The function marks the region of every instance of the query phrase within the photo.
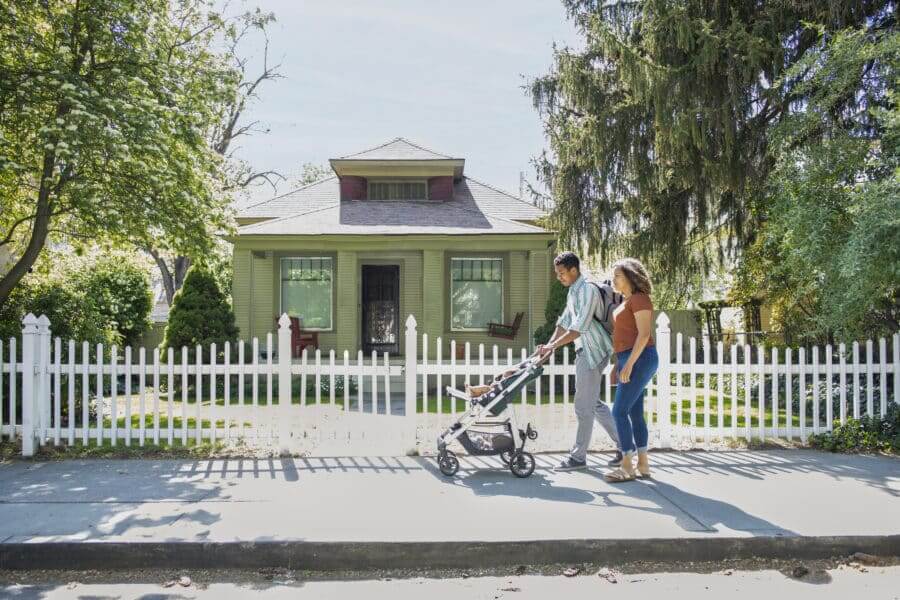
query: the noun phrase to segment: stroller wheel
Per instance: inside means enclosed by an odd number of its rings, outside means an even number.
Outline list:
[[[513,456],[513,451],[511,451],[507,450],[500,453],[500,457],[503,462],[508,466],[509,466]]]
[[[459,462],[453,451],[445,451],[442,455],[438,457],[438,466],[442,474],[449,477],[455,475],[459,469]]]
[[[509,468],[515,476],[522,478],[527,478],[532,474],[535,468],[535,460],[532,454],[518,450],[513,456],[509,464]]]

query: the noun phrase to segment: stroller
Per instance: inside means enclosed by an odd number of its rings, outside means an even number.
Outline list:
[[[537,440],[538,432],[528,423],[525,429],[518,428],[511,410],[506,414],[509,402],[525,385],[541,376],[544,362],[551,354],[542,356],[534,355],[495,377],[488,390],[478,396],[464,393],[450,386],[445,389],[451,397],[466,400],[470,408],[437,439],[438,469],[446,476],[453,476],[459,471],[459,461],[454,452],[446,448],[454,441],[458,441],[470,456],[499,456],[515,476],[523,478],[529,477],[535,469],[535,458],[524,450],[526,440]]]

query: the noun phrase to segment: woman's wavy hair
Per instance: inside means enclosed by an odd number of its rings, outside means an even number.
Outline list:
[[[624,275],[629,281],[633,289],[633,293],[643,293],[649,295],[652,291],[652,284],[649,276],[645,268],[641,262],[634,258],[625,258],[614,263],[612,270],[614,275],[616,269],[621,270]]]

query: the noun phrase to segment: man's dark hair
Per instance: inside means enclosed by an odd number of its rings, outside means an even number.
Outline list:
[[[574,252],[569,251],[559,254],[554,260],[554,266],[562,266],[567,269],[571,269],[574,268],[580,270],[580,261],[577,255]]]

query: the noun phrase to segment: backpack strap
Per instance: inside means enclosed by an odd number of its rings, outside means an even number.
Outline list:
[[[600,312],[604,315],[604,319],[606,318],[608,310],[608,302],[606,297],[606,293],[602,286],[597,283],[593,281],[588,282],[595,287],[599,293],[600,297],[600,302],[602,303],[602,307]],[[593,319],[599,324],[603,325],[603,319],[598,318],[596,310],[593,315]]]

